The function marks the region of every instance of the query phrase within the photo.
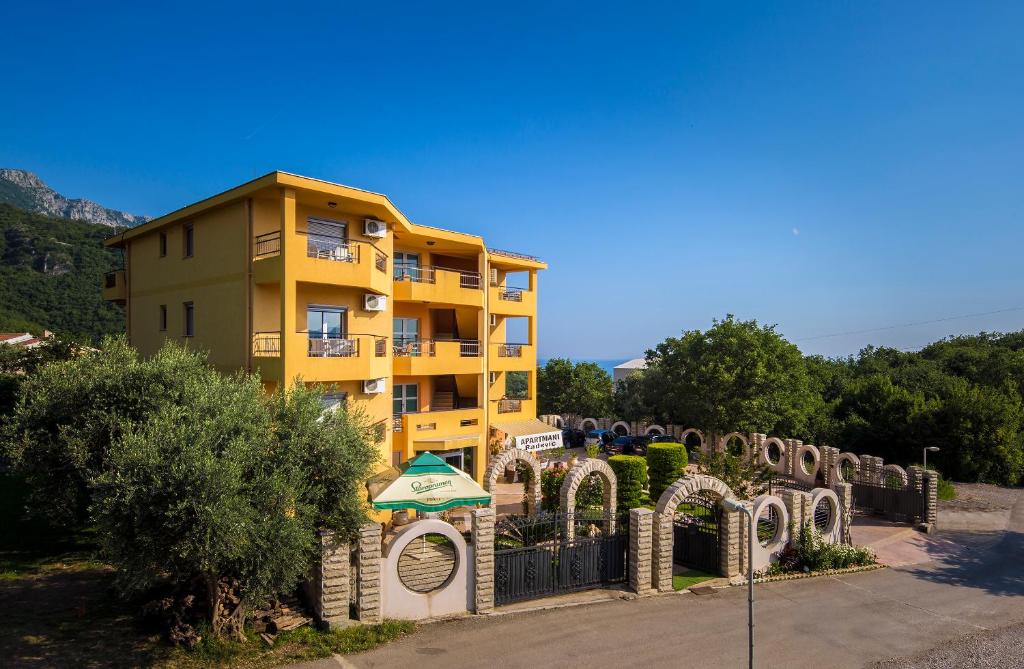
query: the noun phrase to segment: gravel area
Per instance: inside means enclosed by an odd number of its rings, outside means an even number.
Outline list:
[[[1002,628],[962,636],[944,643],[928,651],[912,657],[896,658],[872,665],[872,669],[936,669],[1015,668],[1024,667],[1024,623],[1019,622]]]
[[[954,483],[957,493],[957,498],[950,501],[939,501],[939,508],[943,510],[956,511],[993,511],[1010,509],[1022,493],[1022,488],[1009,488],[989,484],[971,483]]]

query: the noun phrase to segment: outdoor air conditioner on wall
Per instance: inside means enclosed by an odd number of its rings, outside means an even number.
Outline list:
[[[387,296],[368,293],[364,295],[364,310],[378,312],[385,311],[387,307]]]
[[[364,220],[364,234],[369,237],[380,238],[385,238],[387,234],[387,225],[385,222],[369,218]]]
[[[380,394],[385,392],[386,388],[386,379],[384,378],[367,380],[363,381],[363,392],[366,394]]]

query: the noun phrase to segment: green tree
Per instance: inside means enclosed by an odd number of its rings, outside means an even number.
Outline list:
[[[672,423],[696,425],[715,432],[738,431],[754,431],[793,435],[806,433],[814,401],[805,364],[800,350],[776,332],[773,326],[759,326],[756,321],[738,321],[729,315],[704,332],[687,330],[681,337],[667,339],[648,352],[649,397],[659,397],[659,413]]]
[[[612,381],[610,375],[595,363],[587,362],[574,363],[565,358],[555,358],[548,361],[544,367],[538,367],[538,414],[565,414],[575,418],[591,416],[605,416],[610,412],[612,403]]]
[[[164,405],[144,422],[129,426],[112,448],[94,488],[94,515],[105,552],[119,569],[119,584],[128,593],[143,590],[166,576],[178,584],[200,579],[206,586],[210,625],[214,634],[241,636],[246,610],[278,593],[293,589],[313,565],[318,553],[317,529],[325,527],[351,535],[365,519],[362,483],[376,457],[364,419],[345,410],[325,413],[317,392],[299,387],[267,397],[257,376],[212,374],[177,403]]]
[[[657,412],[653,407],[653,402],[647,397],[648,389],[654,385],[647,378],[646,373],[642,370],[637,370],[615,384],[612,400],[613,416],[625,421],[638,421],[655,418]]]

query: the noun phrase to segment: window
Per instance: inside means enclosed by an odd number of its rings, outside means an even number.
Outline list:
[[[498,378],[498,374],[499,373],[491,371],[493,372],[489,372],[489,383],[493,385],[497,382]]]
[[[321,397],[321,401],[324,407],[324,412],[336,412],[339,408],[343,406],[349,393],[343,392],[331,392],[325,394]]]
[[[165,257],[167,253],[167,232],[159,232],[159,257]]]
[[[188,223],[183,226],[184,242],[184,257],[188,258],[194,256],[194,229],[193,224]]]
[[[393,320],[393,334],[395,346],[403,346],[406,344],[416,342],[419,338],[419,320],[415,318],[405,318],[395,317]]]
[[[159,331],[167,331],[167,305],[159,305]]]
[[[394,279],[399,280],[408,277],[415,281],[420,280],[420,255],[417,253],[397,252],[394,253]]]
[[[307,221],[307,255],[310,257],[336,260],[353,261],[350,249],[346,242],[347,236],[347,224],[343,221],[336,221],[309,217]]]
[[[393,392],[393,413],[397,415],[405,413],[414,413],[418,412],[418,384],[395,384]]]
[[[184,336],[190,337],[194,336],[194,306],[192,302],[186,302],[184,305]]]
[[[346,338],[346,320],[347,310],[342,307],[337,307],[310,305],[307,309],[308,355],[320,357],[351,357],[357,354],[354,342]]]

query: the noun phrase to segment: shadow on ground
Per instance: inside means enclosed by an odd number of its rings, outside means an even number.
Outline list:
[[[980,589],[997,596],[1024,596],[1024,571],[1019,563],[1024,552],[1024,532],[1008,531],[1004,533],[969,532],[944,533],[939,537],[947,540],[938,545],[933,552],[934,563],[903,569],[923,580],[962,587]]]

